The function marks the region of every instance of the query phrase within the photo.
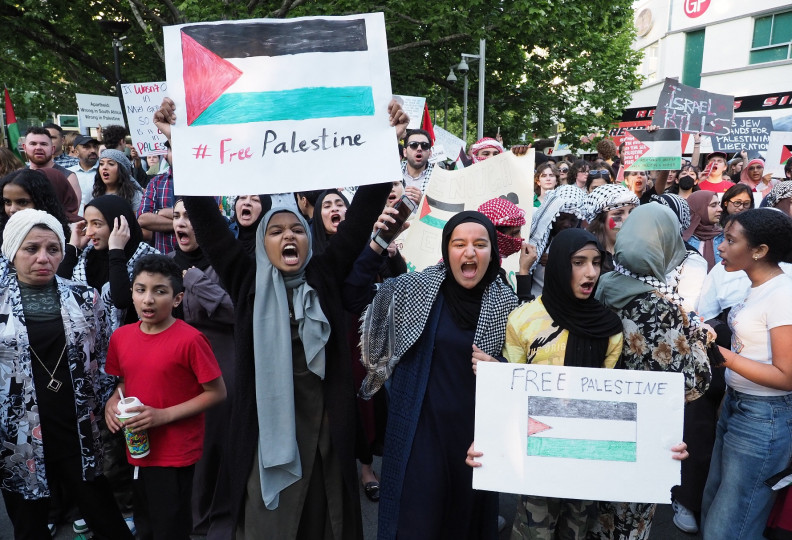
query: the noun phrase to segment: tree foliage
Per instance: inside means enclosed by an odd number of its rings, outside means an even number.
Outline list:
[[[640,57],[630,46],[634,36],[632,0],[462,0],[455,2],[340,0],[136,0],[71,2],[64,0],[6,0],[0,4],[0,55],[0,78],[16,95],[25,94],[20,114],[44,117],[51,113],[75,111],[74,92],[106,94],[114,93],[113,35],[99,24],[100,20],[124,20],[132,24],[126,33],[120,58],[123,81],[141,82],[165,79],[162,51],[162,26],[187,22],[315,15],[337,15],[381,11],[385,13],[393,91],[400,94],[428,96],[430,108],[442,111],[447,90],[452,111],[459,115],[463,97],[461,74],[454,85],[445,80],[451,66],[458,64],[462,53],[477,54],[480,37],[486,39],[486,61],[484,133],[493,136],[499,127],[507,145],[553,134],[556,122],[564,123],[564,141],[575,145],[579,136],[604,129],[620,115],[640,81],[634,72]],[[477,111],[478,64],[470,62],[469,84],[468,139],[474,140]],[[462,119],[449,116],[450,125],[460,125]]]

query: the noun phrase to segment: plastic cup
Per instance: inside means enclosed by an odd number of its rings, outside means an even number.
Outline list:
[[[132,458],[137,459],[147,456],[150,452],[150,445],[147,430],[139,431],[134,433],[124,426],[124,434],[127,447]],[[118,406],[119,414],[115,415],[122,424],[127,420],[141,414],[137,411],[128,413],[128,409],[141,406],[143,405],[137,397],[125,397],[119,401]]]

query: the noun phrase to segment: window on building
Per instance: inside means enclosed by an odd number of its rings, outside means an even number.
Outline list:
[[[779,13],[755,19],[752,47],[750,54],[750,63],[754,64],[788,59],[792,57],[790,53],[792,46],[792,11]]]
[[[644,83],[648,83],[656,81],[658,77],[659,47],[659,42],[656,42],[643,49],[644,54],[639,71],[645,78]]]

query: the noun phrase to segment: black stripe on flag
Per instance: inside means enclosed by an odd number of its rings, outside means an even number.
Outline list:
[[[681,135],[680,130],[671,128],[667,129],[661,129],[651,132],[639,129],[629,130],[630,134],[641,142],[664,141],[681,141]]]
[[[528,398],[528,416],[547,416],[571,418],[603,419],[633,421],[637,421],[637,403],[575,399],[554,398],[532,396]]]
[[[208,24],[182,27],[181,31],[193,38],[199,44],[223,58],[240,58],[264,56],[276,56],[318,52],[350,52],[367,50],[366,26],[364,19],[339,20],[316,19],[281,23],[255,22],[238,24]]]
[[[426,196],[426,199],[429,205],[430,206],[437,209],[446,211],[456,213],[464,211],[465,207],[464,203],[448,203]]]

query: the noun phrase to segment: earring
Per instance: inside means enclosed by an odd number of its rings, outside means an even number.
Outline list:
[[[757,254],[754,254],[753,256],[753,260],[756,261],[758,261],[759,258]]]

